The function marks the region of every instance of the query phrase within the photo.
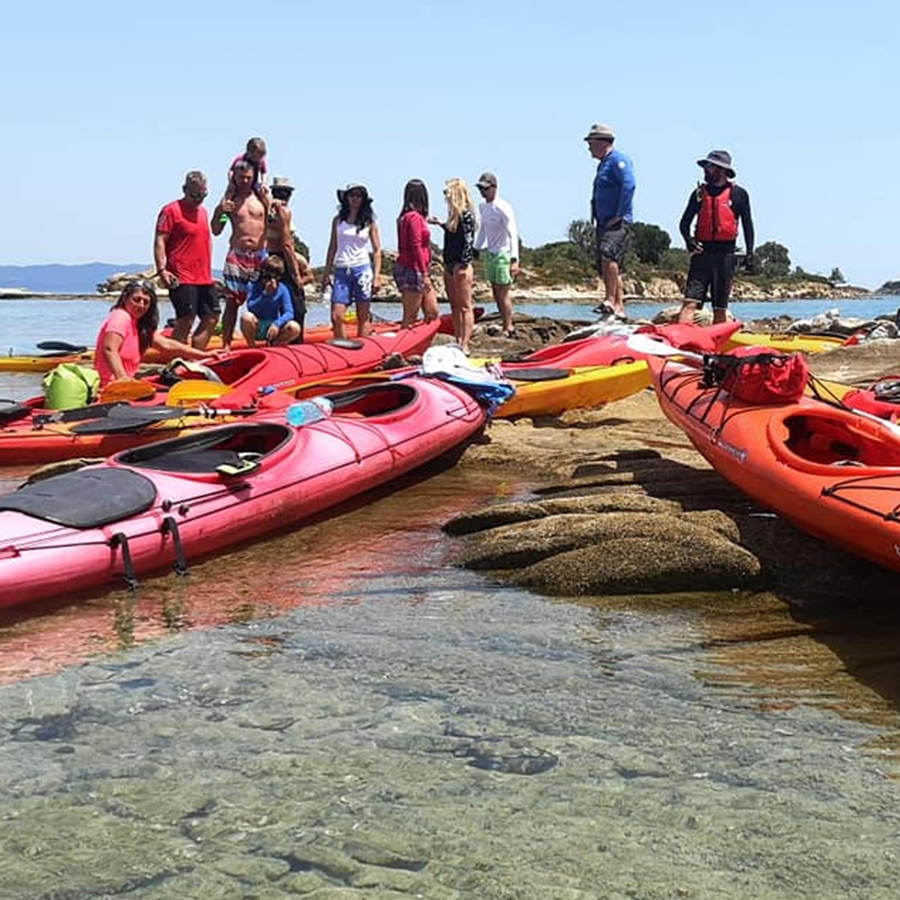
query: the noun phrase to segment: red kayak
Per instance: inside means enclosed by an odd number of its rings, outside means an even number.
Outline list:
[[[628,347],[628,335],[604,335],[544,347],[518,361],[504,364],[504,369],[543,367],[568,368],[591,366],[604,366],[636,361],[646,357]],[[637,333],[655,335],[672,346],[698,352],[717,352],[733,334],[741,329],[742,322],[729,322],[707,327],[692,325],[681,325],[643,326]]]
[[[484,409],[464,391],[438,380],[412,379],[329,395],[335,409],[330,417],[298,427],[287,425],[283,412],[124,452],[102,463],[35,483],[0,499],[0,605],[20,604],[97,587],[123,577],[132,584],[138,575],[172,566],[184,572],[188,561],[286,527],[414,469],[471,437],[485,423]]]
[[[852,389],[843,394],[840,401],[848,407],[865,412],[883,419],[895,421],[900,417],[900,376],[889,376],[881,379],[868,389]]]
[[[739,401],[721,385],[705,388],[703,374],[697,367],[651,357],[649,362],[660,407],[668,418],[685,432],[697,449],[723,477],[761,504],[774,510],[806,532],[890,569],[900,571],[900,432],[891,424],[805,396],[779,405],[756,405]]]
[[[340,377],[373,370],[394,354],[405,356],[421,354],[430,344],[439,327],[439,320],[420,323],[413,327],[370,337],[329,343],[295,345],[234,351],[206,364],[207,374],[185,372],[186,376],[208,384],[210,377],[222,387],[222,396],[210,395],[211,405],[232,409],[251,406],[262,396],[271,391],[324,379],[330,376]],[[43,407],[43,396],[24,401],[31,413],[15,420],[0,414],[0,446],[6,429],[31,429],[33,416],[51,413]],[[145,381],[157,389],[151,397],[137,401],[140,405],[158,405],[166,402],[168,388],[158,376]],[[0,449],[0,462],[4,458]]]

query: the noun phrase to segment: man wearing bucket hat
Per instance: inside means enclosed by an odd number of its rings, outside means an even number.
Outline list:
[[[635,179],[631,159],[614,147],[615,134],[609,124],[593,124],[585,138],[590,154],[598,163],[593,185],[591,208],[592,219],[596,228],[596,246],[598,271],[604,282],[606,297],[605,304],[615,315],[624,316],[624,291],[620,272],[623,259],[628,246],[633,220],[632,203],[635,190]]]
[[[749,196],[746,190],[733,182],[735,174],[730,153],[724,150],[711,150],[705,158],[696,160],[704,171],[704,181],[691,194],[679,226],[680,232],[691,255],[686,291],[679,317],[681,323],[691,323],[708,296],[712,302],[714,324],[725,321],[736,264],[736,244],[740,222],[746,247],[745,267],[751,272],[753,267],[754,233]],[[690,227],[696,217],[697,222],[693,236]]]
[[[303,339],[306,308],[304,285],[315,278],[307,260],[295,252],[292,222],[292,213],[288,206],[294,190],[289,178],[275,175],[270,190],[272,200],[267,217],[266,230],[266,248],[270,257],[279,257],[284,264],[284,274],[280,281],[288,288],[291,295],[295,321],[300,325],[300,331],[295,343],[302,343]]]

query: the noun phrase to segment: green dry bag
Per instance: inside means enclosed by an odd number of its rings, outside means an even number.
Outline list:
[[[74,363],[64,363],[59,365],[44,376],[43,383],[46,408],[53,410],[63,410],[83,406],[97,399],[100,380],[99,373],[91,367]]]

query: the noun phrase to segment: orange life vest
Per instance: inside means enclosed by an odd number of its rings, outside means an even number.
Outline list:
[[[698,215],[695,238],[700,242],[711,241],[735,241],[738,236],[738,219],[733,210],[731,202],[733,185],[729,184],[721,193],[716,196],[711,195],[705,187],[701,187],[700,208]]]

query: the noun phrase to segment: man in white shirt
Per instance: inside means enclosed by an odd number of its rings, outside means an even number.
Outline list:
[[[493,295],[502,319],[503,332],[508,337],[514,336],[510,290],[512,282],[519,272],[518,258],[519,248],[518,230],[513,210],[509,203],[498,196],[496,175],[490,172],[483,172],[475,184],[485,201],[479,205],[480,225],[474,246],[483,258],[485,278],[491,283]]]

